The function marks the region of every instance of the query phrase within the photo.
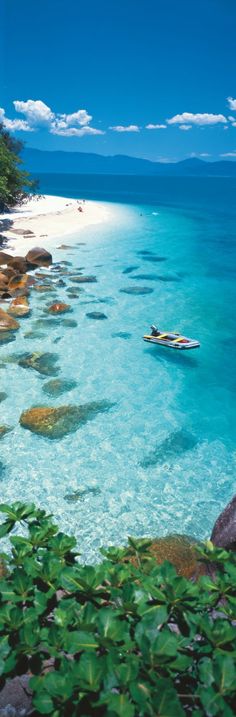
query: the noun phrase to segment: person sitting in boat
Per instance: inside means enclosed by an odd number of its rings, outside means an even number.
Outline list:
[[[160,336],[161,333],[155,325],[151,325],[151,327],[152,331],[151,336],[156,337]]]

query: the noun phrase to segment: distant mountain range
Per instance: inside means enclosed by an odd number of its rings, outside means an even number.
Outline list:
[[[22,158],[28,171],[34,174],[48,173],[63,174],[90,174],[123,175],[188,176],[213,176],[236,177],[236,162],[232,161],[227,161],[207,162],[197,158],[191,158],[175,163],[169,163],[153,162],[149,160],[122,155],[106,156],[93,153],[89,153],[58,151],[47,151],[25,147],[22,152]]]

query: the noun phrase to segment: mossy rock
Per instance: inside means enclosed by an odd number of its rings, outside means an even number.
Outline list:
[[[62,406],[57,408],[41,406],[39,407],[33,407],[25,411],[21,414],[20,421],[21,426],[37,434],[50,439],[59,439],[78,430],[83,425],[96,417],[98,413],[108,411],[114,404],[105,400],[92,402],[77,406],[72,405]]]
[[[205,573],[206,571],[204,564],[199,561],[199,556],[196,548],[199,544],[194,538],[184,535],[174,534],[163,537],[154,539],[147,551],[148,554],[152,556],[158,565],[160,565],[167,560],[169,562],[175,567],[177,574],[189,579],[193,578],[197,579],[200,575]],[[125,558],[125,562],[130,561],[135,565],[137,562],[136,556],[132,556],[131,558]]]

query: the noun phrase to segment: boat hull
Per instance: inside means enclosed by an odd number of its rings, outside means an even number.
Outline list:
[[[159,339],[158,337],[150,336],[144,336],[143,338],[146,342],[178,350],[178,351],[182,350],[188,350],[198,348],[200,347],[200,343],[196,340],[188,339],[185,337],[180,337],[186,341],[182,343],[177,340],[176,341],[177,337],[171,340],[165,339]]]

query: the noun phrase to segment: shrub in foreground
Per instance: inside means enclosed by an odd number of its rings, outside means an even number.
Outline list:
[[[31,179],[27,171],[21,169],[22,161],[19,155],[23,147],[23,144],[11,136],[0,122],[0,212],[6,211],[16,204],[20,203],[25,198],[27,189],[33,191],[37,188],[37,182]]]
[[[6,680],[27,673],[32,694],[33,715],[47,714],[56,717],[94,716],[99,717],[151,717],[216,716],[233,717],[236,697],[235,684],[236,630],[233,622],[236,612],[236,560],[234,554],[208,546],[201,550],[200,559],[211,562],[213,577],[202,576],[195,584],[178,575],[168,562],[158,567],[147,551],[151,541],[130,539],[128,548],[108,550],[102,563],[94,566],[80,566],[75,550],[76,540],[58,531],[51,517],[34,506],[17,503],[11,506],[1,505],[0,510],[7,518],[0,528],[1,538],[11,532],[11,554],[4,557],[7,573],[0,578],[0,629],[1,635],[0,658],[1,689]],[[23,536],[13,534],[17,522],[24,525]]]

